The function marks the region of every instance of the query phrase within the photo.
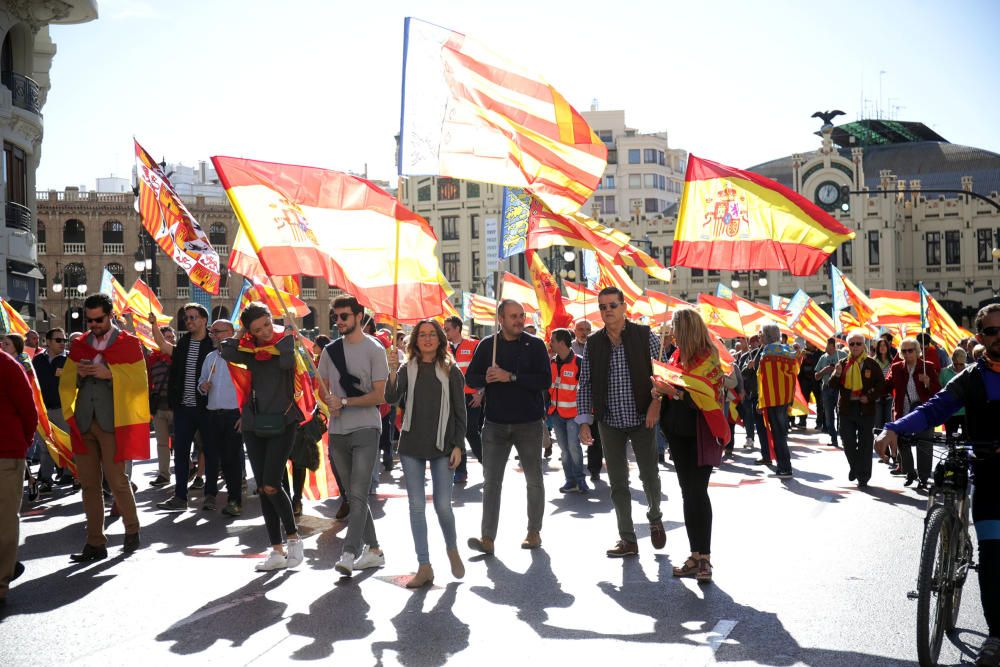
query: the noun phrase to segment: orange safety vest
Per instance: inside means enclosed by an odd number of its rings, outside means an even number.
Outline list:
[[[577,405],[576,401],[579,370],[577,357],[574,353],[571,360],[559,366],[554,359],[551,363],[551,374],[553,378],[553,383],[549,390],[550,398],[549,414],[556,413],[567,420],[577,417]]]
[[[475,339],[468,338],[464,338],[460,344],[453,351],[453,355],[456,364],[463,374],[463,376],[466,374],[479,341]],[[475,394],[477,390],[466,386],[465,389],[465,394]],[[450,343],[448,348],[452,349]]]

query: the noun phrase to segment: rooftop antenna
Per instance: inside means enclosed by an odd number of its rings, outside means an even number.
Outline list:
[[[598,103],[598,98],[594,97],[592,99],[590,111],[598,111],[599,106]]]
[[[883,76],[887,73],[885,70],[879,70],[879,94],[878,103],[877,116],[880,120],[882,117],[882,108],[883,110],[882,101],[882,80]]]

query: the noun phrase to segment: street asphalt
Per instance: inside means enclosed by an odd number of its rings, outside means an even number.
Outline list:
[[[287,660],[351,666],[383,665],[622,664],[679,666],[742,665],[861,667],[916,665],[915,604],[905,596],[915,585],[925,498],[876,462],[871,486],[863,492],[848,480],[845,456],[814,430],[794,430],[791,441],[796,478],[781,481],[753,462],[759,454],[742,450],[743,434],[738,435],[735,462],[723,464],[712,476],[714,582],[706,586],[670,576],[689,552],[678,485],[670,463],[661,467],[667,548],[657,552],[650,544],[643,491],[633,467],[632,490],[640,557],[617,561],[604,555],[618,537],[605,474],[588,496],[557,492],[564,481],[557,450],[545,469],[546,507],[540,550],[521,550],[526,524],[524,483],[513,454],[506,475],[496,556],[475,555],[465,541],[480,532],[482,474],[472,459],[468,484],[455,487],[454,508],[467,576],[453,580],[432,504],[426,508],[435,586],[411,592],[402,585],[416,568],[406,495],[399,468],[383,473],[372,506],[387,566],[343,579],[333,570],[347,525],[334,519],[340,500],[308,502],[299,527],[305,537],[305,562],[296,569],[257,574],[252,567],[263,557],[267,541],[256,496],[247,498],[240,519],[200,510],[201,492],[191,491],[191,511],[171,514],[155,509],[171,490],[149,488],[156,464],[147,461],[134,467],[144,547],[128,558],[121,555],[122,522],[109,523],[109,559],[86,565],[72,564],[67,557],[84,546],[84,524],[80,496],[64,490],[22,508],[20,558],[28,568],[10,590],[7,606],[0,611],[0,665],[54,665],[276,664]],[[986,632],[975,575],[967,581],[957,633],[945,640],[941,665],[970,664]]]

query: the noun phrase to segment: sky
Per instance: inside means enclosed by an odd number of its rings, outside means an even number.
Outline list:
[[[472,36],[507,58],[539,73],[578,109],[625,109],[627,125],[642,131],[667,131],[671,147],[737,167],[746,167],[819,146],[817,110],[840,109],[847,113],[834,122],[877,116],[924,122],[949,141],[1000,152],[1000,76],[999,3],[992,0],[837,2],[817,3],[794,0],[687,2],[668,0],[573,1],[513,0],[490,4],[474,0],[345,1],[271,0],[98,0],[100,18],[92,23],[49,28],[57,48],[44,115],[44,135],[37,190],[77,185],[94,188],[97,176],[130,176],[133,135],[158,159],[191,165],[219,154],[369,173],[370,178],[395,180],[394,137],[399,128],[403,19],[409,14]]]

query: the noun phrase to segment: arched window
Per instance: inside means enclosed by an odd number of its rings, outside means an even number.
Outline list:
[[[224,224],[218,223],[214,223],[210,226],[209,235],[209,241],[213,247],[221,245],[227,245],[227,230]]]
[[[228,308],[220,305],[221,306],[215,306],[212,310],[212,322],[219,319],[230,319],[230,312]]]
[[[46,244],[46,231],[44,222],[41,220],[37,220],[37,242],[40,244]]]
[[[124,244],[124,228],[122,223],[116,220],[109,220],[104,223],[102,229],[102,244]]]
[[[64,224],[63,231],[63,244],[86,244],[86,233],[84,224],[80,220],[74,219],[70,219]]]
[[[124,267],[119,263],[113,262],[106,265],[105,269],[121,284],[124,285],[125,279],[125,272]]]
[[[176,274],[176,284],[177,288],[190,288],[190,280],[188,274],[182,268],[178,267]]]
[[[68,264],[64,267],[63,280],[64,289],[68,290],[76,288],[77,285],[84,284],[88,284],[88,289],[90,286],[87,282],[86,269],[82,263],[73,262]]]

